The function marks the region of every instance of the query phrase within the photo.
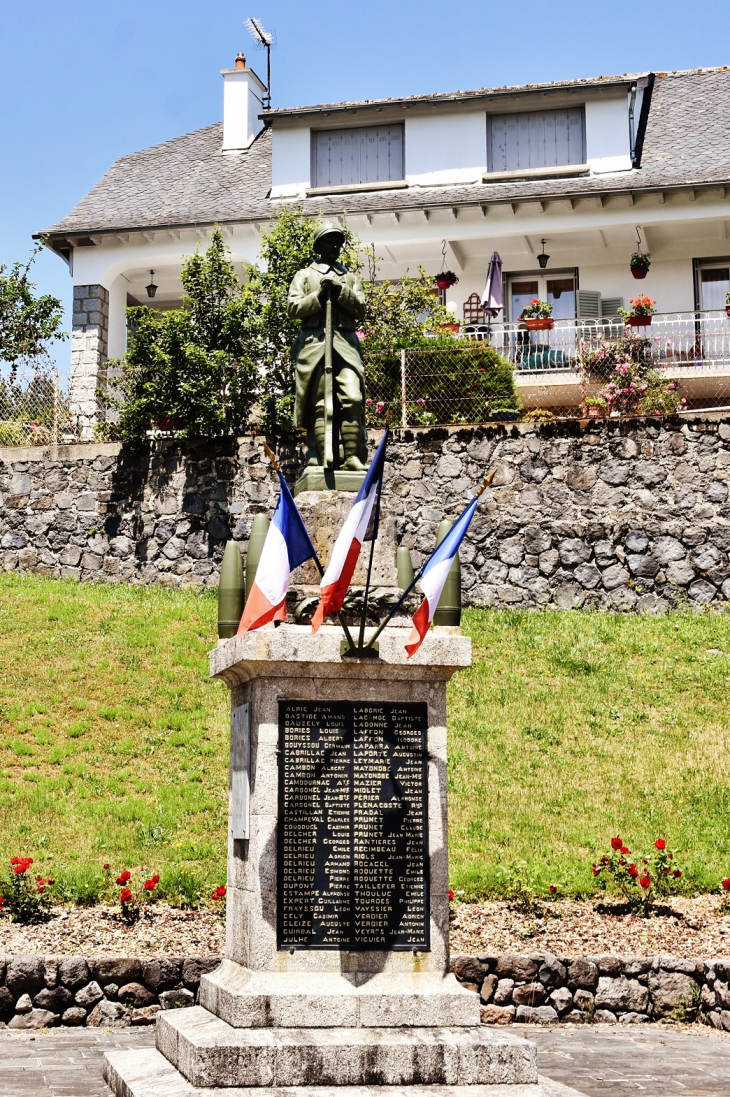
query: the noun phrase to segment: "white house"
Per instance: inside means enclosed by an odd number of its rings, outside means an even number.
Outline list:
[[[724,298],[730,287],[730,69],[724,68],[614,76],[544,84],[262,111],[263,84],[240,54],[232,69],[224,70],[224,121],[118,160],[69,215],[46,230],[49,246],[67,261],[74,285],[71,400],[84,421],[95,418],[95,388],[106,358],[125,351],[125,306],[149,301],[145,286],[156,284],[155,306],[172,307],[180,301],[180,258],[206,242],[213,224],[222,225],[235,261],[256,262],[261,228],[283,203],[296,203],[310,215],[343,216],[382,259],[380,276],[393,279],[421,265],[436,275],[444,261],[460,280],[446,295],[453,312],[472,327],[484,320],[474,295],[482,292],[489,255],[498,250],[504,265],[505,321],[516,321],[526,300],[536,295],[552,302],[555,319],[574,326],[577,318],[612,314],[639,290],[657,300],[657,312],[674,316],[665,329],[693,340],[699,313],[725,325]],[[637,231],[653,262],[646,281],[633,281],[628,259],[636,247]],[[562,397],[534,377],[523,380],[534,402],[561,403]],[[696,390],[705,401],[715,399],[707,386]],[[537,262],[539,253],[550,255],[546,267]]]

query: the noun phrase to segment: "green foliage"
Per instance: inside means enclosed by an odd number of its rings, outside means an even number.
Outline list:
[[[220,230],[215,228],[206,255],[197,254],[185,260],[180,274],[186,293],[183,308],[162,313],[145,306],[128,309],[130,332],[128,349],[121,363],[123,375],[119,396],[109,400],[120,408],[119,435],[129,441],[143,440],[149,427],[156,424],[162,429],[174,431],[183,437],[207,437],[242,434],[248,427],[251,409],[256,398],[255,365],[248,346],[246,319],[240,308],[240,286]]]
[[[453,320],[453,315],[439,303],[438,295],[434,293],[433,280],[423,268],[419,268],[418,277],[406,276],[396,283],[387,281],[376,282],[374,262],[370,280],[365,283],[367,310],[363,326],[364,338],[363,349],[366,354],[394,354],[402,349],[426,344],[427,336]]]
[[[15,369],[21,361],[27,360],[35,364],[41,359],[48,359],[50,344],[68,337],[60,329],[63,316],[63,308],[60,300],[50,295],[35,296],[36,285],[30,279],[30,269],[38,253],[42,251],[43,245],[39,244],[32,252],[25,265],[17,261],[11,268],[4,264],[0,264],[0,360],[8,363]]]
[[[463,340],[448,336],[433,338],[413,337],[407,356],[408,422],[424,425],[439,423],[465,424],[497,419],[510,413],[515,419],[518,405],[512,365],[487,343]],[[388,409],[395,423],[399,421],[401,413],[401,361],[399,351],[366,354],[366,375],[369,391],[367,414],[371,425],[383,425]]]
[[[630,261],[630,268],[648,270],[651,264],[650,254],[637,250],[632,255]]]

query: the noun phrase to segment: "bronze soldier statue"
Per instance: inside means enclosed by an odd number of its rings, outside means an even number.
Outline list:
[[[295,275],[288,294],[288,316],[303,321],[294,349],[296,364],[296,392],[294,426],[307,431],[307,464],[358,472],[364,470],[367,456],[364,410],[365,391],[364,372],[357,331],[365,315],[366,301],[362,281],[338,261],[345,239],[345,233],[335,224],[324,223],[315,235],[314,246],[318,259]]]

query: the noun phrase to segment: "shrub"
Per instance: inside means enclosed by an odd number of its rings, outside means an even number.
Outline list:
[[[0,883],[0,910],[9,912],[12,922],[30,923],[41,920],[46,917],[51,901],[51,892],[55,884],[55,879],[34,875],[29,871],[34,862],[33,858],[13,857],[10,861],[9,870]]]
[[[657,838],[651,851],[647,856],[634,852],[617,836],[611,839],[611,852],[603,855],[592,867],[594,877],[605,875],[615,884],[634,910],[646,917],[659,898],[666,898],[678,891],[683,874],[674,859],[674,851],[669,851],[665,838]]]

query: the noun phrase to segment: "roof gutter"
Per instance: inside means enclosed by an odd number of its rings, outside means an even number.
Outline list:
[[[350,216],[397,212],[408,213],[424,208],[428,210],[479,207],[524,203],[575,200],[600,197],[604,198],[656,194],[723,187],[730,188],[730,176],[722,180],[689,182],[682,184],[670,184],[642,187],[625,187],[620,189],[572,191],[564,194],[550,193],[493,197],[480,196],[467,201],[444,200],[440,201],[427,201],[395,211],[392,206],[372,207],[361,210],[349,210]],[[164,231],[170,229],[206,229],[216,225],[234,225],[261,224],[276,216],[276,208],[272,208],[271,213],[266,215],[230,218],[217,218],[204,222],[174,222],[107,228],[70,230],[62,233],[52,233],[44,232],[33,234],[33,240],[39,240],[45,236],[47,245],[58,254],[63,254],[54,243],[66,242],[73,247],[73,237],[112,236],[123,233]],[[312,217],[322,211],[316,207],[312,212]],[[305,200],[315,202],[316,197]]]

